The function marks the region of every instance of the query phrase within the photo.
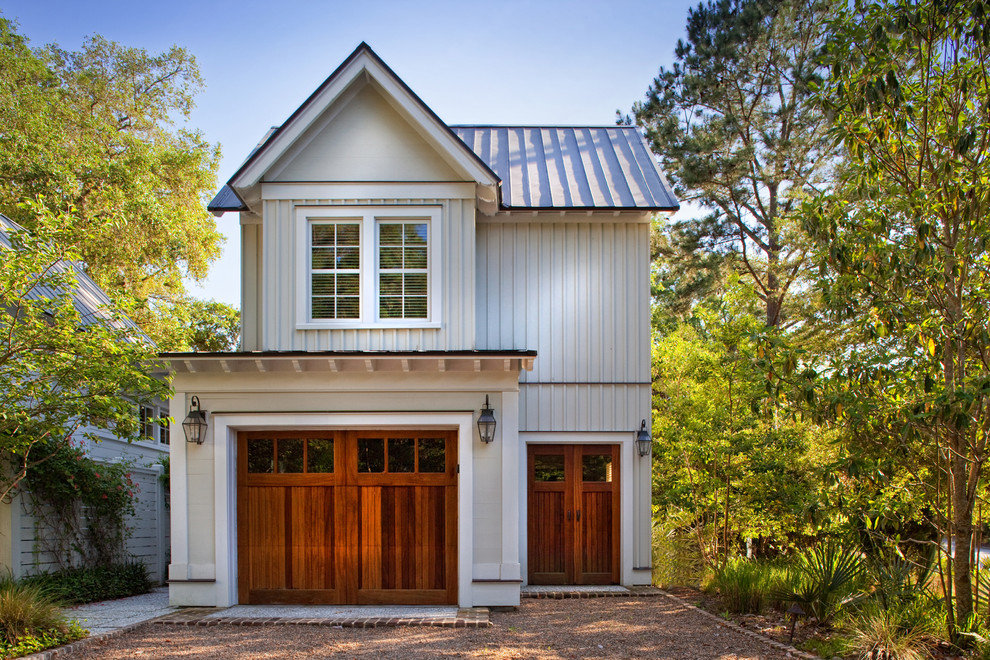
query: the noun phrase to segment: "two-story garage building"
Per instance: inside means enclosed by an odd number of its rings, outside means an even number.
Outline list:
[[[675,211],[678,204],[635,127],[447,126],[364,43],[281,125],[270,132],[209,206],[214,212],[239,211],[242,236],[242,351],[167,355],[176,388],[170,415],[180,421],[199,405],[207,412],[202,444],[176,441],[172,446],[172,604],[225,606],[236,603],[455,603],[461,605],[518,605],[521,584],[648,584],[650,580],[650,459],[636,448],[637,433],[650,418],[650,216]]]

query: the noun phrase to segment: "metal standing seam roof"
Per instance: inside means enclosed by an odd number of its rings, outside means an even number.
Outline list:
[[[637,128],[629,126],[598,127],[484,126],[461,125],[450,128],[497,173],[502,181],[502,209],[620,209],[664,211],[677,211],[678,203],[672,190],[660,171],[643,137]]]
[[[643,136],[634,126],[599,127],[569,127],[456,125],[450,127],[462,141],[494,170],[501,180],[501,208],[506,209],[550,210],[557,209],[675,211],[680,207],[672,190],[659,168]],[[233,190],[225,185],[209,205],[209,211],[238,211],[246,208]]]
[[[72,293],[74,305],[84,325],[112,321],[116,327],[130,329],[136,331],[136,336],[145,341],[151,341],[133,321],[125,316],[114,317],[110,311],[113,307],[113,303],[107,295],[85,272],[83,264],[78,262],[61,262],[57,265],[62,271],[71,270],[76,283],[75,289]],[[0,247],[12,250],[10,236],[13,232],[24,231],[22,227],[0,213]],[[27,293],[28,300],[41,300],[55,298],[59,293],[47,286],[36,286]]]

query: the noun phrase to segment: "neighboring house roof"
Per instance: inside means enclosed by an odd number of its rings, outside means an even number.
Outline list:
[[[113,303],[104,291],[87,275],[81,262],[60,262],[57,266],[64,271],[71,270],[76,282],[76,288],[73,294],[73,303],[85,325],[113,320],[117,327],[135,330],[144,341],[151,341],[130,318],[120,314],[115,318],[110,312],[113,308]],[[0,213],[0,246],[9,250],[13,247],[10,238],[11,233],[26,230],[4,215]],[[26,295],[29,300],[42,300],[57,297],[57,292],[46,286],[36,286]]]
[[[464,142],[492,167],[502,180],[502,207],[506,209],[617,209],[675,211],[679,206],[673,192],[661,173],[642,135],[637,128],[629,126],[596,127],[486,126],[461,125],[451,127]]]
[[[366,44],[362,43],[281,126],[271,129],[208,206],[209,212],[242,211],[248,208],[233,187],[259,159],[269,157],[288,128],[330,101],[328,90],[339,84],[349,66],[363,55],[371,66],[378,68],[437,126],[452,137],[480,165],[484,172],[500,183],[502,209],[554,210],[573,209],[602,210],[674,211],[680,208],[670,186],[660,171],[641,133],[634,127],[623,126],[585,127],[446,125]],[[256,171],[245,183],[251,184],[258,176]]]

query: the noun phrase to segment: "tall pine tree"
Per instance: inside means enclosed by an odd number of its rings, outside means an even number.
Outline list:
[[[668,276],[682,304],[696,300],[720,280],[719,271],[727,265],[749,276],[765,308],[766,325],[777,328],[800,316],[784,309],[806,263],[806,244],[791,216],[804,194],[824,188],[835,160],[824,144],[825,122],[820,108],[812,104],[810,85],[821,78],[816,60],[823,38],[823,4],[775,0],[709,0],[689,12],[686,39],[678,42],[673,69],[661,68],[644,101],[635,105],[632,112],[671,176],[682,199],[699,203],[707,215],[668,226],[664,243]]]

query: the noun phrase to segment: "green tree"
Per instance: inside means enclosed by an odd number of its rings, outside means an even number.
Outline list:
[[[836,7],[826,59],[830,74],[820,93],[826,109],[834,119],[834,134],[843,146],[847,165],[837,193],[808,208],[809,226],[820,241],[825,296],[835,317],[857,324],[863,342],[847,348],[824,403],[845,424],[857,450],[917,457],[919,464],[901,463],[916,474],[916,486],[929,494],[940,534],[948,535],[955,546],[945,586],[950,602],[950,634],[973,613],[973,511],[983,485],[990,424],[990,255],[987,250],[990,225],[990,30],[987,26],[990,7],[986,1],[886,0]]]
[[[0,246],[0,377],[0,452],[8,467],[0,471],[0,499],[8,496],[32,467],[45,462],[59,448],[70,444],[75,433],[86,426],[109,428],[124,439],[136,438],[139,431],[135,405],[166,395],[168,385],[148,374],[157,354],[143,333],[113,308],[103,308],[94,315],[82,315],[73,298],[80,277],[77,252],[67,246],[66,233],[75,232],[76,217],[54,214],[34,205],[33,231],[5,226],[9,245]]]
[[[632,111],[683,199],[699,203],[708,213],[704,217],[670,225],[663,248],[666,289],[680,299],[680,312],[721,281],[721,270],[727,265],[748,276],[764,305],[766,324],[775,328],[800,315],[785,312],[784,303],[802,274],[806,259],[806,241],[791,217],[806,193],[823,189],[833,163],[832,154],[825,149],[823,112],[812,101],[810,85],[820,78],[815,58],[823,39],[824,3],[783,0],[708,0],[689,12],[686,40],[677,42],[673,69],[661,69],[644,99]]]
[[[223,352],[236,350],[239,344],[240,332],[240,315],[238,310],[227,304],[214,301],[191,300],[189,307],[190,313],[189,330],[189,346],[193,351],[212,352]]]
[[[219,255],[220,235],[204,204],[215,187],[219,147],[206,141],[202,134],[183,127],[203,83],[194,57],[178,46],[156,55],[94,36],[77,52],[67,52],[53,45],[33,50],[7,19],[0,18],[0,175],[0,211],[31,229],[37,216],[18,207],[22,201],[40,198],[54,214],[72,208],[77,222],[56,238],[76,248],[91,275],[105,290],[125,292],[139,303],[133,311],[134,320],[165,349],[181,347],[185,337],[174,330],[172,307],[184,304],[183,277],[204,278],[209,263]]]
[[[817,466],[825,462],[812,451],[817,427],[764,412],[760,405],[765,396],[766,374],[759,364],[760,334],[764,326],[757,297],[733,275],[722,296],[711,296],[695,307],[690,319],[665,336],[656,338],[653,351],[654,401],[654,503],[659,509],[661,518],[695,535],[705,563],[719,566],[738,549],[742,538],[760,538],[763,551],[771,553],[789,547],[792,538],[811,532],[818,479]]]

